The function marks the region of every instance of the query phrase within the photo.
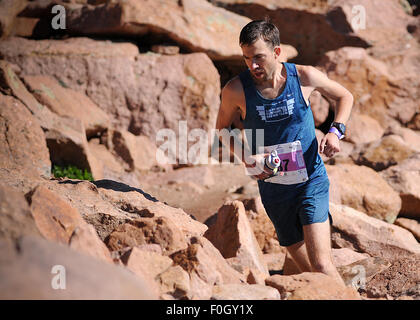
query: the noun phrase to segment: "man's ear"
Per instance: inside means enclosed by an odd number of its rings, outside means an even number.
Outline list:
[[[281,50],[280,46],[275,46],[274,49],[275,57],[276,59],[280,57],[281,51]]]

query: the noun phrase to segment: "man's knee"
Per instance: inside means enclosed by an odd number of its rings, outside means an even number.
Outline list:
[[[314,272],[328,273],[335,270],[336,269],[331,258],[325,257],[327,258],[322,258],[314,260],[316,261],[311,261],[311,265],[313,269]]]

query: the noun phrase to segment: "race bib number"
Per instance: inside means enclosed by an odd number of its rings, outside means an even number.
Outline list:
[[[279,171],[283,171],[284,175],[276,175],[264,180],[266,182],[281,184],[285,184],[287,185],[301,183],[307,181],[308,179],[307,171],[302,151],[301,142],[299,140],[289,143],[275,145],[263,147],[263,152],[269,153],[273,150],[276,150],[281,161]]]

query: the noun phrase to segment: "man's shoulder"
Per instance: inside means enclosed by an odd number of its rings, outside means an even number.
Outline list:
[[[243,91],[243,88],[241,80],[239,75],[236,76],[232,78],[225,84],[224,89],[232,91]]]
[[[240,109],[242,119],[246,118],[245,117],[246,109],[245,95],[241,80],[239,76],[235,76],[234,78],[230,79],[222,89],[222,104],[227,101],[227,105],[230,105]]]
[[[314,67],[310,65],[303,65],[295,64],[296,70],[299,76],[306,76],[312,72],[312,70],[316,67]]]
[[[313,79],[319,76],[320,70],[319,71],[316,67],[309,65],[297,65],[296,63],[296,71],[300,79],[301,83],[301,85],[305,87],[307,86],[311,86],[312,79]]]
[[[224,95],[228,95],[232,97],[235,97],[240,98],[243,96],[244,92],[243,86],[241,81],[239,75],[238,75],[228,81],[225,85],[222,90]]]

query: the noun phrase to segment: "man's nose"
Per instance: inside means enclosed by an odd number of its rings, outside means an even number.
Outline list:
[[[253,70],[259,68],[259,65],[254,61],[252,61],[251,66]]]

